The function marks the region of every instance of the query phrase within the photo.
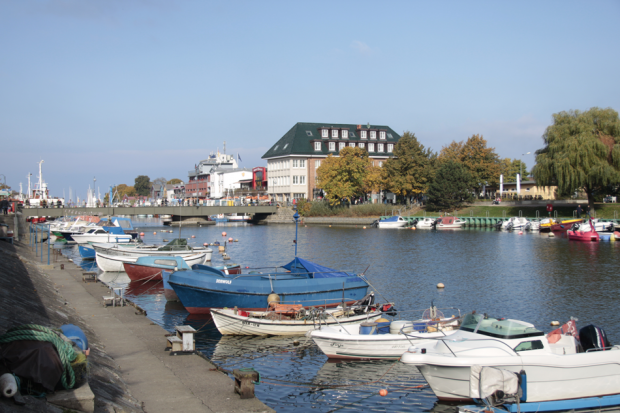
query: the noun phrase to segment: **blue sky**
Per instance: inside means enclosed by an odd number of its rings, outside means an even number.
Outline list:
[[[607,106],[620,111],[619,1],[527,1],[523,2],[461,1],[323,1],[305,2],[275,1],[48,0],[0,1],[0,125],[2,162],[0,172],[12,188],[27,187],[27,173],[37,174],[37,161],[44,159],[43,172],[54,196],[84,195],[94,176],[102,189],[122,182],[132,186],[136,175],[186,179],[188,170],[227,141],[227,153],[240,154],[243,167],[266,165],[260,156],[297,122],[315,122],[390,125],[396,132],[412,131],[424,145],[438,151],[453,140],[463,140],[480,133],[501,157],[522,158],[529,167],[534,163],[533,152],[543,146],[541,136],[557,111]]]

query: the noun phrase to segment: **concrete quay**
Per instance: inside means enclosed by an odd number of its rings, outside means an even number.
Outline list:
[[[165,349],[167,331],[149,320],[144,314],[132,306],[104,307],[102,296],[110,296],[110,290],[101,283],[85,283],[82,279],[83,270],[62,256],[53,255],[49,266],[46,255],[42,264],[32,251],[23,237],[13,244],[0,241],[0,335],[13,326],[30,323],[53,327],[71,323],[79,326],[87,335],[91,349],[89,360],[91,370],[88,385],[74,391],[58,391],[41,400],[25,395],[26,405],[17,407],[10,399],[0,398],[0,412],[61,412],[66,411],[103,412],[239,412],[274,412],[257,399],[241,399],[234,391],[234,380],[224,373],[217,371],[211,362],[196,354],[172,356]]]

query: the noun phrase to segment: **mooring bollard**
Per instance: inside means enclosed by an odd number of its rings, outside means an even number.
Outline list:
[[[235,392],[239,394],[241,399],[247,399],[255,397],[254,392],[254,383],[258,384],[260,381],[260,374],[253,369],[233,369],[233,375],[235,379]]]

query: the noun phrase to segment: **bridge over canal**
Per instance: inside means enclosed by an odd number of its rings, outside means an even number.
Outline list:
[[[107,207],[91,208],[85,207],[51,208],[23,208],[21,211],[24,217],[43,216],[54,217],[82,215],[112,216],[117,215],[133,216],[140,215],[171,215],[173,221],[182,221],[194,218],[202,218],[206,220],[208,216],[220,214],[229,214],[233,213],[242,214],[248,214],[252,216],[252,220],[260,222],[278,211],[276,206],[262,205],[258,206],[177,206]]]

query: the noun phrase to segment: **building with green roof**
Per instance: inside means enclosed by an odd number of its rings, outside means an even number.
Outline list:
[[[321,160],[330,155],[337,156],[340,150],[346,147],[359,147],[368,151],[370,157],[375,165],[382,166],[383,161],[391,157],[395,145],[401,137],[388,126],[374,125],[333,124],[319,123],[300,123],[296,124],[261,157],[267,160],[269,194],[274,201],[282,202],[298,198],[315,199],[321,197],[321,189],[316,187],[316,169],[321,165]]]

